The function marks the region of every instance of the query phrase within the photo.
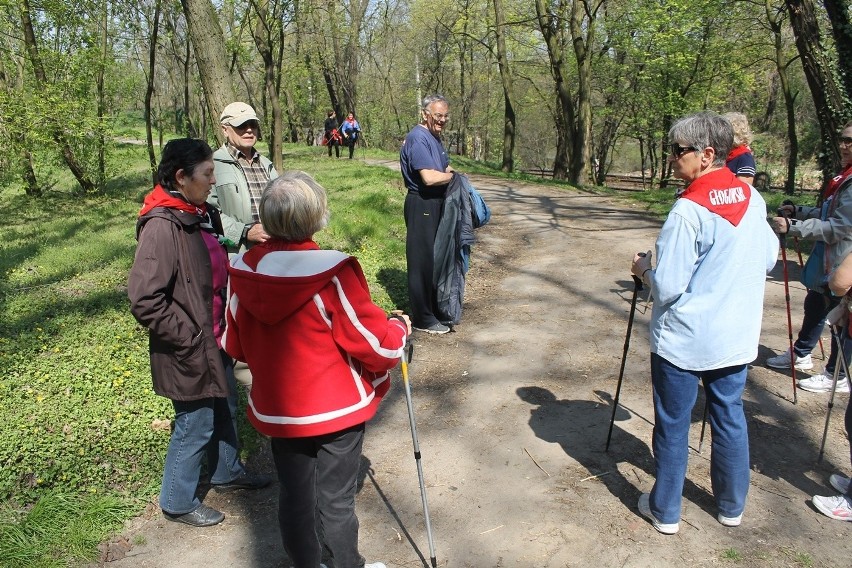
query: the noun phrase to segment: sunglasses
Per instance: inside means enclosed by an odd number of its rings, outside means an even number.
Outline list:
[[[257,121],[249,120],[238,126],[230,126],[235,130],[243,131],[250,127],[256,131],[259,129],[259,124]]]
[[[693,147],[689,146],[685,147],[675,143],[670,144],[670,152],[671,156],[677,159],[681,158],[685,154],[691,151],[698,151],[698,148]]]
[[[852,145],[852,137],[840,137],[838,142],[842,145]]]

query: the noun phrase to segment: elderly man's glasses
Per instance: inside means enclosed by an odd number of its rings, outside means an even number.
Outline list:
[[[699,151],[697,148],[689,146],[685,147],[673,142],[670,146],[670,155],[676,159],[680,158],[685,154],[689,152]]]
[[[439,121],[445,120],[449,120],[450,119],[450,115],[449,113],[443,114],[445,113],[434,113],[426,111],[432,116],[432,117]]]

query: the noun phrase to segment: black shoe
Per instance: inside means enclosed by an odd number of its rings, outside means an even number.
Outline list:
[[[176,515],[163,511],[164,517],[168,520],[185,524],[196,527],[203,527],[212,526],[222,522],[225,516],[223,513],[203,504],[201,504],[198,508],[193,511],[184,514]]]
[[[413,329],[419,331],[434,335],[444,334],[451,331],[450,327],[439,322],[437,322],[432,325],[428,327],[422,327],[424,328],[414,326]]]
[[[213,484],[213,488],[218,492],[225,492],[244,489],[252,490],[264,488],[272,482],[272,477],[263,475],[251,475],[246,472],[229,482],[220,484]]]

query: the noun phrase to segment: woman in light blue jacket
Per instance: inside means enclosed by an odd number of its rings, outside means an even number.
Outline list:
[[[757,357],[766,275],[776,263],[779,242],[766,220],[766,203],[755,189],[737,178],[724,164],[734,139],[730,123],[716,113],[702,112],[679,119],[669,131],[673,174],[688,184],[668,215],[656,243],[657,266],[651,268],[651,251],[634,257],[631,271],[650,287],[654,302],[650,326],[651,368],[655,414],[653,449],[657,477],[652,491],[641,495],[638,508],[660,533],[671,534],[678,532],[683,488],[688,456],[688,434],[699,381],[703,381],[712,429],[711,483],[718,511],[717,520],[725,526],[738,526],[742,519],[750,479],[747,427],[741,398],[745,385],[748,364]]]

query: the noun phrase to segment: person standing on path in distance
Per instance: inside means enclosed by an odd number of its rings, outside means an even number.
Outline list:
[[[269,484],[271,479],[247,474],[239,459],[237,435],[227,399],[233,387],[226,378],[226,368],[232,365],[231,358],[220,348],[225,321],[225,292],[227,280],[227,254],[218,237],[222,232],[218,211],[205,203],[215,179],[211,148],[204,141],[187,138],[172,140],[165,146],[158,169],[158,184],[145,198],[137,223],[138,247],[128,280],[128,294],[133,315],[148,330],[152,377],[155,392],[172,400],[175,412],[174,426],[166,456],[159,504],[167,519],[199,527],[215,525],[225,519],[222,513],[202,503],[196,494],[203,459],[206,454],[211,483],[216,490],[257,489]]]
[[[344,143],[349,149],[349,159],[353,159],[354,149],[361,132],[361,128],[353,113],[350,112],[340,127],[340,133],[343,135]]]
[[[750,480],[748,431],[741,397],[745,386],[748,364],[757,357],[766,276],[776,263],[780,242],[766,222],[766,203],[756,190],[738,178],[724,165],[734,139],[731,123],[713,112],[702,112],[679,119],[667,134],[672,147],[669,159],[675,176],[685,181],[687,187],[673,206],[656,241],[657,268],[652,268],[652,252],[636,253],[630,270],[648,286],[654,299],[650,325],[651,371],[655,417],[653,440],[656,479],[651,492],[640,495],[638,508],[660,533],[675,534],[679,529],[684,481],[687,469],[689,429],[699,381],[703,382],[708,405],[712,433],[711,484],[718,511],[717,521],[728,527],[741,524]]]
[[[330,110],[324,123],[324,142],[328,147],[328,157],[332,156],[332,146],[338,159],[340,156],[340,146],[342,142],[342,137],[339,131],[339,127],[335,112],[334,110]]]
[[[835,473],[829,476],[829,484],[841,494],[829,496],[812,496],[812,503],[817,510],[831,518],[844,521],[852,521],[852,484],[850,478],[839,473]],[[838,308],[842,315],[837,323],[839,327],[838,334],[842,334],[843,340],[847,344],[852,342],[850,322],[851,299],[849,295],[852,290],[852,254],[846,256],[829,278],[828,285],[832,292],[838,296],[843,298]],[[847,433],[852,431],[852,404],[847,404],[845,415],[845,426]],[[850,456],[852,456],[852,438],[849,438],[850,448]],[[848,383],[847,379],[839,377],[838,382],[843,381]]]
[[[228,252],[232,255],[265,241],[268,237],[259,221],[258,204],[266,184],[279,175],[269,159],[265,158],[254,148],[260,137],[260,126],[258,117],[251,106],[242,102],[233,102],[225,107],[219,119],[226,142],[213,154],[216,182],[207,201],[220,209]],[[251,388],[252,379],[250,370],[239,362],[229,373],[229,381],[238,382],[247,390]],[[237,391],[235,387],[229,400],[235,424],[238,404]]]
[[[436,94],[424,97],[421,107],[421,121],[406,136],[400,152],[400,166],[407,192],[404,204],[404,213],[406,225],[406,255],[410,310],[414,329],[431,334],[444,334],[452,329],[436,318],[436,294],[433,283],[434,251],[435,238],[440,223],[442,207],[447,186],[452,179],[453,173],[446,151],[441,142],[441,135],[449,119],[448,103],[443,96]]]
[[[831,294],[826,285],[829,275],[852,250],[852,121],[844,126],[839,141],[842,171],[830,181],[821,197],[821,205],[817,207],[782,205],[781,210],[784,215],[772,219],[773,228],[779,234],[816,240],[812,251],[813,261],[817,262],[815,279],[805,284],[808,288],[804,303],[804,314],[801,327],[793,347],[796,369],[806,371],[814,367],[811,354],[823,331],[827,314],[840,303],[840,297]],[[811,392],[827,392],[831,390],[838,348],[836,341],[832,338],[829,356],[822,373],[797,380],[800,389]],[[780,369],[790,369],[791,356],[789,347],[784,353],[767,359],[766,364],[770,367]],[[839,379],[836,392],[849,392],[849,383]],[[847,342],[847,359],[852,353],[852,342]],[[809,259],[805,272],[811,263]]]
[[[731,123],[734,133],[734,146],[731,150],[726,160],[726,166],[740,179],[749,185],[753,184],[756,173],[756,166],[752,150],[749,145],[752,141],[752,133],[745,115],[737,112],[724,113],[723,117]]]
[[[280,484],[279,523],[284,547],[294,568],[319,568],[322,557],[322,539],[330,551],[336,568],[386,568],[381,562],[366,564],[358,549],[358,519],[354,509],[366,422],[373,417],[390,385],[389,371],[402,357],[411,326],[406,315],[388,315],[372,302],[362,269],[355,258],[336,250],[320,250],[313,235],[326,226],[329,215],[325,190],[304,172],[290,172],[270,183],[261,198],[259,215],[271,239],[231,259],[231,284],[224,344],[229,354],[250,364],[255,380],[250,395],[248,418],[259,432],[272,438],[272,452]]]

